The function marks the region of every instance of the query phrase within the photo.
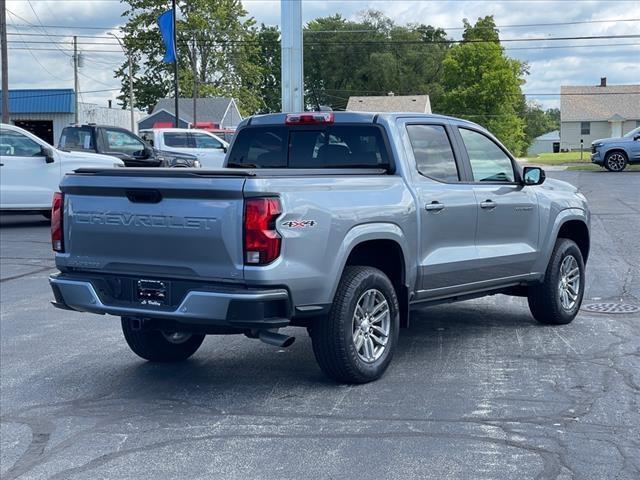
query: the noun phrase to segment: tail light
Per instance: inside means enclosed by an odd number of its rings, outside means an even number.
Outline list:
[[[63,194],[59,192],[55,192],[53,197],[51,213],[51,238],[53,251],[62,252],[64,251],[63,232],[63,214],[64,198]]]
[[[309,112],[311,113],[290,114],[286,115],[285,124],[290,125],[294,125],[325,124],[330,124],[334,122],[334,116],[333,112]]]
[[[245,264],[252,265],[264,265],[269,263],[276,259],[280,254],[281,242],[281,238],[276,230],[275,223],[276,218],[283,212],[278,198],[269,197],[267,198],[250,198],[245,200],[244,219],[244,258]]]

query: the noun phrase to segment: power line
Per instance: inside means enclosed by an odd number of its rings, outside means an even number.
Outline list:
[[[10,95],[10,99],[14,100],[15,99],[22,99],[39,98],[50,97],[70,95],[70,92],[59,92],[57,93],[42,94],[32,95]],[[90,90],[84,91],[78,91],[77,93],[81,95],[82,94],[96,93],[116,91],[120,91],[120,88],[111,88],[109,89]],[[71,91],[74,89],[68,89]],[[33,89],[36,90],[41,90],[39,89]]]
[[[584,24],[614,23],[623,22],[639,22],[640,18],[632,18],[630,19],[614,19],[592,20],[586,20],[566,22],[533,23],[523,24],[496,25],[495,28],[513,28],[559,26],[577,25]],[[57,29],[70,29],[99,30],[104,31],[108,30],[121,29],[121,26],[85,26],[53,25],[42,25],[42,27]],[[364,29],[354,30],[307,30],[303,33],[357,33],[376,32],[376,30],[368,30]],[[439,27],[432,25],[435,28],[439,28],[443,30],[464,30],[466,27]],[[26,25],[12,24],[9,26],[21,27]],[[477,28],[494,28],[492,27],[486,27],[478,26]]]
[[[38,58],[32,51],[30,47],[26,44],[28,43],[24,41],[23,42],[26,48],[35,61],[40,65],[40,67],[52,77],[58,80],[62,81],[66,81],[66,80],[54,74],[43,65]],[[11,15],[13,14],[9,11],[6,12]]]

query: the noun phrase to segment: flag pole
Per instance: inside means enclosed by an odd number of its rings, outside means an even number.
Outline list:
[[[174,86],[175,108],[175,128],[179,128],[179,96],[178,73],[178,66],[177,43],[177,31],[176,8],[176,0],[172,0],[173,22],[173,33],[174,57]]]

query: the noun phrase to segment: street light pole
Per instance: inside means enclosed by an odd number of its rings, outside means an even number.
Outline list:
[[[107,33],[114,37],[118,42],[123,50],[127,54],[128,60],[129,94],[130,122],[131,122],[131,131],[135,133],[134,105],[133,83],[132,68],[132,59],[131,55],[125,48],[122,42],[116,35],[111,32]]]

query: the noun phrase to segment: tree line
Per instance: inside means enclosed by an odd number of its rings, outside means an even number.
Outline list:
[[[344,110],[350,95],[429,94],[433,112],[469,119],[488,128],[516,155],[522,155],[535,137],[559,127],[559,110],[547,110],[526,101],[521,89],[529,70],[527,64],[507,56],[500,42],[499,33],[492,16],[480,18],[473,25],[465,19],[462,42],[453,42],[443,29],[420,23],[398,25],[380,11],[370,10],[361,13],[356,20],[349,20],[338,14],[313,20],[304,27],[304,65],[305,101],[309,108],[325,105],[337,110]],[[178,0],[180,12],[177,29],[177,43],[180,95],[190,97],[196,89],[198,96],[228,96],[236,98],[243,115],[280,111],[280,33],[277,27],[256,24],[255,20],[248,16],[240,0]],[[161,63],[164,49],[156,22],[157,18],[168,7],[165,0],[125,0],[127,22],[123,28],[125,47],[134,60],[134,79],[135,107],[148,111],[161,98],[173,95],[173,65]],[[114,73],[122,82],[121,105],[127,106],[128,71],[125,63]]]

